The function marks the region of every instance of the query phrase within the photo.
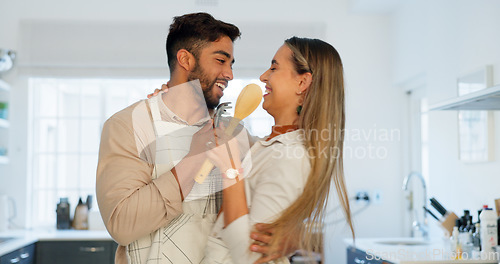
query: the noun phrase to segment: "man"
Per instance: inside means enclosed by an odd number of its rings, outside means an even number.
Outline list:
[[[159,125],[164,126],[185,127],[191,135],[202,127],[211,129],[210,115],[218,104],[229,81],[233,79],[232,66],[234,62],[233,51],[233,41],[240,36],[240,30],[235,26],[215,19],[205,12],[175,17],[170,29],[166,45],[168,61],[171,75],[168,84],[172,91],[188,91],[199,83],[208,112],[206,117],[193,106],[183,110],[181,106],[189,105],[189,100],[196,100],[185,93],[178,93],[178,101],[187,100],[184,104],[175,109],[176,114],[171,111],[172,107],[167,100],[173,96],[169,90],[169,97],[161,96],[154,108],[149,101],[141,101],[117,113],[108,120],[103,127],[97,173],[96,186],[97,199],[104,222],[110,234],[119,244],[116,255],[116,263],[141,263],[153,260],[159,263],[197,263],[203,256],[203,242],[206,238],[206,233],[181,232],[173,227],[186,212],[186,203],[182,201],[192,194],[193,180],[201,162],[184,159],[168,170],[161,170],[157,165],[159,151],[157,142]],[[206,199],[203,212],[189,212],[212,225],[215,218],[207,220],[205,214],[210,203],[209,212],[213,207],[213,195]],[[263,234],[253,234],[253,238],[265,242],[270,238]],[[192,144],[189,153],[200,152],[192,149],[203,143],[201,138],[201,144]],[[266,252],[264,247],[258,247],[253,251]],[[200,241],[200,245],[195,246],[188,244]],[[174,151],[165,147],[169,155]],[[201,155],[196,159],[203,160],[205,156]],[[177,114],[185,110],[186,115]],[[183,242],[185,248],[178,249]],[[189,120],[193,115],[198,118]],[[196,240],[188,240],[193,236]]]

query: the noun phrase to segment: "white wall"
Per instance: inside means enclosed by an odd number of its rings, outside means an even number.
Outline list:
[[[23,51],[27,46],[36,47],[37,43],[20,43],[26,40],[20,35],[20,22],[36,20],[64,25],[69,21],[77,23],[127,25],[131,24],[162,25],[167,28],[173,16],[189,12],[204,10],[223,20],[242,25],[243,34],[240,47],[236,42],[236,54],[235,77],[257,77],[268,67],[270,59],[285,37],[289,37],[292,32],[303,35],[323,38],[337,48],[344,62],[347,93],[347,129],[353,131],[357,130],[366,133],[382,133],[386,130],[401,129],[402,120],[403,92],[391,86],[391,40],[390,21],[388,17],[350,14],[347,0],[326,1],[312,0],[307,2],[299,1],[240,1],[220,0],[218,6],[196,6],[194,1],[158,1],[154,0],[140,1],[105,1],[91,0],[83,2],[75,2],[56,0],[39,1],[31,0],[3,1],[0,11],[0,46],[18,50],[24,68],[30,68],[30,59],[22,61]],[[401,219],[397,217],[402,211],[401,187],[402,179],[402,136],[390,140],[372,137],[368,140],[356,139],[347,142],[345,146],[359,152],[345,158],[345,172],[351,197],[358,188],[369,191],[378,190],[382,193],[382,203],[369,208],[355,217],[357,237],[372,236],[397,236],[402,234],[403,227]],[[12,126],[11,140],[12,162],[8,167],[0,167],[1,192],[6,192],[15,197],[19,205],[28,205],[26,185],[28,170],[26,160],[28,156],[27,132],[28,91],[21,75],[14,72],[8,76],[15,86],[12,92],[13,107],[11,112]],[[345,250],[342,239],[349,236],[349,232],[344,224],[336,224],[328,227],[326,251],[327,263],[345,263]],[[381,149],[385,154],[381,157],[368,157],[370,148]],[[26,211],[21,210],[16,220],[18,225],[25,225]],[[70,66],[67,61],[64,65],[47,65],[48,72],[56,72],[64,66]],[[162,53],[162,59],[147,65],[162,73],[160,61],[165,59]],[[152,47],[150,42],[141,44],[136,40],[134,44],[146,49]],[[147,71],[140,65],[122,65],[126,67]],[[158,30],[159,38],[164,38],[165,30]],[[88,47],[83,43],[79,48],[83,51]],[[82,70],[88,73],[94,72],[87,67]],[[353,210],[359,209],[360,205],[352,204]],[[332,201],[330,208],[337,205]],[[79,74],[72,70],[69,74]],[[312,26],[314,31],[308,31]],[[259,60],[252,60],[256,56]]]
[[[395,83],[403,83],[418,75],[424,76],[427,95],[431,104],[457,96],[456,80],[459,76],[472,72],[486,65],[494,65],[494,84],[500,84],[500,37],[498,33],[500,29],[500,2],[484,0],[476,1],[429,1],[413,0],[404,2],[403,6],[393,16],[392,24],[395,47],[392,54],[394,79]],[[493,206],[493,200],[500,197],[499,182],[500,162],[499,158],[500,148],[499,132],[500,116],[497,110],[495,114],[495,138],[491,144],[496,154],[492,162],[469,164],[458,161],[457,111],[438,111],[429,113],[429,153],[429,197],[435,196],[449,210],[461,215],[464,209],[470,209],[476,221],[476,210],[481,208],[484,203]],[[440,231],[435,227],[433,236],[441,236]],[[435,221],[430,220],[431,224],[435,226]]]

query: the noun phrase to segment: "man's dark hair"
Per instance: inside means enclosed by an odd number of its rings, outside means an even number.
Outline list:
[[[166,46],[168,64],[171,72],[173,71],[176,65],[177,57],[176,59],[177,53],[180,49],[185,49],[191,53],[197,58],[199,58],[199,52],[204,45],[217,40],[222,37],[227,36],[233,41],[241,35],[240,30],[234,25],[216,19],[208,13],[200,13],[195,13],[174,17],[173,22],[170,27],[169,33],[167,37]]]

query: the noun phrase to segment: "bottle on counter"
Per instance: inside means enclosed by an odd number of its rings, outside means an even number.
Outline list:
[[[463,253],[467,254],[467,256],[472,256],[472,250],[474,249],[474,245],[472,239],[474,232],[475,227],[472,223],[472,215],[467,215],[465,219],[466,220],[466,224],[464,228],[462,233],[460,233],[460,243],[462,250]]]
[[[92,195],[87,195],[86,201],[85,203],[87,206],[89,211],[90,210],[92,209],[93,197]]]
[[[450,238],[450,246],[452,255],[454,258],[455,259],[460,259],[461,254],[461,250],[459,240],[459,228],[461,224],[461,223],[460,219],[456,219],[456,224],[453,228],[452,235]]]
[[[474,234],[475,229],[475,225],[473,223],[473,216],[471,215],[469,215],[467,219],[467,224],[465,229],[472,234],[473,232]]]
[[[498,244],[498,236],[497,217],[495,212],[490,208],[485,207],[480,215],[481,225],[480,229],[481,245],[481,252],[488,254],[495,252],[495,249]]]
[[[88,228],[88,205],[83,203],[82,199],[80,197],[78,204],[75,209],[74,217],[72,225],[74,229],[79,230],[87,230]]]
[[[460,226],[459,231],[466,232],[467,230],[466,231],[468,220],[470,215],[470,211],[468,210],[464,210],[464,214],[461,218],[461,228]]]
[[[472,217],[470,214],[469,210],[464,210],[464,215],[461,217],[460,222],[458,241],[459,241],[459,247],[461,250],[460,254],[466,254],[467,256],[471,256],[472,254],[473,247],[472,238],[472,232],[473,228],[472,223]],[[457,224],[458,226],[458,222],[457,220]]]
[[[68,201],[68,198],[64,197],[66,198],[60,198],[60,202],[57,205],[56,214],[57,212],[57,224],[56,222],[57,229],[70,229],[70,205]]]
[[[480,229],[480,225],[481,224],[477,223],[475,225],[475,231],[473,235],[473,248],[472,253],[473,259],[479,259],[480,257],[481,248]]]

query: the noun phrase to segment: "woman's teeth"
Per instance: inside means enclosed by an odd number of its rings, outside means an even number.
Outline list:
[[[226,88],[226,85],[225,85],[221,83],[217,83],[215,84],[223,90]]]
[[[265,91],[266,94],[270,94],[272,90],[270,88],[266,88]]]

